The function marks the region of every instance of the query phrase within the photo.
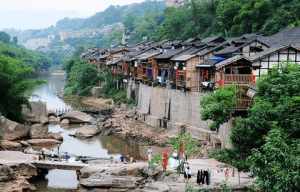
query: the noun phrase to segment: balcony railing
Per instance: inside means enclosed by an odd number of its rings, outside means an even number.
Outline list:
[[[225,74],[224,77],[224,83],[227,84],[252,84],[254,80],[252,74]]]
[[[238,98],[236,101],[236,109],[239,110],[247,110],[250,106],[252,102],[252,100],[250,99],[244,99]]]

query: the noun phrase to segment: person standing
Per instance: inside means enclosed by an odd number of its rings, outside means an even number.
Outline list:
[[[150,146],[147,151],[148,162],[149,166],[150,166],[152,159],[153,151],[151,147],[152,146]]]
[[[191,170],[189,166],[187,166],[184,171],[184,174],[185,182],[188,183],[190,179],[192,174]]]
[[[162,157],[162,163],[163,171],[165,172],[167,170],[168,160],[168,152],[166,151],[164,151]]]
[[[123,154],[121,154],[120,159],[120,160],[123,164],[125,162],[125,158]]]

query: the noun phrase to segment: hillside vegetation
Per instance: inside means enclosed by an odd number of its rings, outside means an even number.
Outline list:
[[[48,60],[43,56],[39,54],[32,51],[29,51],[21,47],[17,46],[14,42],[10,42],[10,38],[4,40],[0,37],[0,104],[0,114],[10,119],[18,121],[22,121],[22,117],[21,113],[22,105],[28,103],[29,91],[33,89],[37,85],[41,83],[32,79],[33,75],[37,72],[43,70],[49,66]],[[2,31],[1,34],[5,34]]]
[[[236,36],[247,33],[261,33],[267,35],[273,34],[286,27],[300,26],[300,1],[296,0],[211,0],[191,0],[186,2],[185,6],[177,8],[173,7],[167,8],[163,13],[155,12],[149,12],[142,17],[138,18],[130,18],[124,22],[127,29],[132,32],[132,39],[141,39],[140,36],[143,36],[153,40],[170,39],[185,39],[197,36],[204,37],[218,34],[226,36],[224,37]]]

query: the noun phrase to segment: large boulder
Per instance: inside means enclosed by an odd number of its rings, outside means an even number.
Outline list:
[[[0,191],[11,192],[16,192],[31,191],[34,187],[26,180],[33,177],[37,175],[37,169],[30,163],[33,161],[37,159],[38,158],[34,155],[25,154],[21,152],[11,151],[0,151],[0,164],[5,166],[0,166]]]
[[[70,123],[75,123],[73,124],[80,123],[91,123],[95,122],[95,119],[91,116],[85,113],[78,111],[70,111],[72,112],[68,112],[62,116],[61,120],[66,119],[68,119]]]
[[[11,165],[27,163],[31,163],[32,161],[37,160],[37,156],[36,155],[26,154],[22,152],[16,151],[0,151],[0,164]]]
[[[13,171],[16,175],[21,176],[27,179],[28,179],[34,176],[37,176],[37,168],[33,165],[29,163],[15,163],[17,164],[13,164],[9,166]]]
[[[144,179],[140,177],[124,176],[104,175],[99,175],[95,174],[88,178],[80,180],[80,184],[84,187],[91,188],[110,188],[115,190],[113,191],[121,191],[125,190],[134,189],[139,186],[139,185],[143,180]]]
[[[14,180],[6,182],[0,182],[0,191],[3,192],[18,192],[31,191],[35,191],[35,187],[29,183],[27,179],[22,177],[19,177]]]
[[[48,123],[48,115],[46,103],[39,101],[35,102],[30,102],[30,107],[24,106],[22,112],[24,117],[26,121],[33,123],[39,123],[44,124]]]
[[[116,163],[112,164],[110,163],[92,164],[80,170],[81,173],[80,178],[80,184],[83,189],[93,189],[100,190],[111,189],[108,191],[132,191],[140,186],[144,184],[145,178],[140,174],[147,165],[147,163],[141,163],[126,164]]]
[[[148,183],[141,189],[134,191],[137,192],[171,192],[171,189],[167,183],[163,182],[157,182],[159,181],[155,182]]]
[[[26,126],[10,120],[4,117],[5,116],[0,116],[0,126],[2,133],[2,139],[5,140],[9,140],[11,141],[20,139],[28,136],[29,132],[29,127]]]
[[[20,143],[12,141],[4,140],[0,140],[0,149],[5,150],[17,151],[21,151],[22,149],[22,145]]]
[[[62,141],[60,141],[53,139],[31,139],[26,141],[28,142],[28,143],[33,146],[42,147],[49,147],[54,146],[62,143],[60,142]]]
[[[52,139],[60,141],[63,141],[63,136],[59,133],[49,133],[47,136],[48,139]]]
[[[79,128],[75,131],[74,136],[80,138],[89,138],[94,136],[100,133],[100,131],[96,125],[86,125],[84,126]]]
[[[35,139],[40,139],[47,138],[48,132],[48,127],[47,125],[39,124],[33,124],[30,129],[30,138]]]
[[[14,178],[15,180],[15,174],[13,170],[13,169],[6,165],[0,165],[0,182],[4,182],[13,180]]]

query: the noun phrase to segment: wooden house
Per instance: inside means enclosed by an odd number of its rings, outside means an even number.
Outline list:
[[[235,56],[220,62],[216,64],[215,82],[216,81],[217,82],[217,86],[222,86],[230,84],[243,85],[249,85],[255,83],[255,77],[253,73],[252,61],[248,58],[244,56],[240,55]]]
[[[199,80],[197,74],[196,67],[198,63],[199,65],[199,58],[197,55],[187,54],[181,54],[183,55],[176,56],[171,59],[175,63],[174,70],[175,68],[176,77],[176,81],[175,82],[176,88],[182,88],[193,91],[199,91]]]
[[[153,82],[153,81],[156,77],[158,72],[157,71],[156,63],[155,59],[154,59],[156,55],[160,54],[160,51],[156,49],[151,49],[135,57],[135,66],[137,69],[136,80],[139,80],[145,82]]]
[[[280,46],[272,48],[271,48],[259,54],[252,57],[251,58],[252,64],[255,69],[254,73],[256,77],[260,77],[262,75],[267,74],[270,69],[276,67],[274,68],[279,68],[284,64],[289,62],[292,63],[296,63],[300,64],[300,44],[299,46],[293,45],[285,45],[287,46],[282,45],[284,46]]]
[[[234,38],[233,40],[229,40],[227,43],[230,45],[223,48],[225,49],[223,49],[214,53],[215,56],[223,57],[224,58],[228,58],[232,57],[236,55],[243,55],[249,57],[257,54],[269,48],[269,47],[267,44],[260,40],[258,39],[262,36],[250,36],[253,38],[248,39],[244,36],[240,37],[242,38]]]
[[[119,75],[123,74],[122,66],[123,64],[123,58],[128,51],[129,53],[129,50],[127,48],[123,47],[121,48],[115,48],[111,50],[110,50],[109,54],[106,58],[106,63],[107,67],[111,70],[113,75]]]
[[[255,69],[252,65],[252,61],[249,58],[242,55],[237,55],[235,56],[227,59],[216,64],[216,71],[215,76],[216,86],[218,87],[222,87],[226,85],[232,85],[236,86],[237,90],[236,110],[243,110],[248,109],[251,103],[251,98],[249,98],[247,94],[249,87],[250,87],[255,84],[255,76],[253,73]]]
[[[159,84],[164,86],[166,85],[175,86],[176,82],[176,71],[174,68],[174,62],[170,59],[177,55],[187,50],[183,46],[182,48],[174,49],[176,48],[166,49],[160,49],[160,51],[161,53],[155,57],[155,58],[157,69],[156,79]]]

